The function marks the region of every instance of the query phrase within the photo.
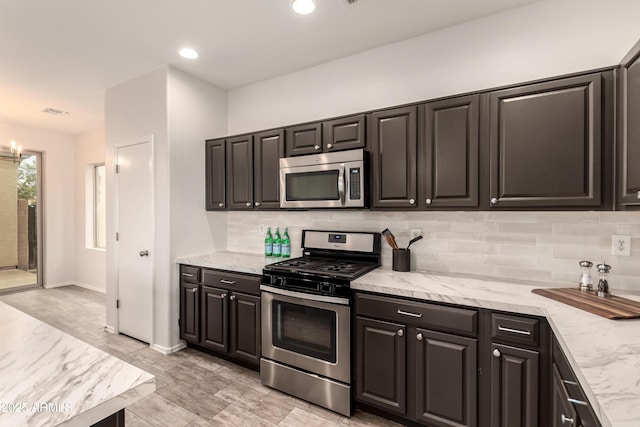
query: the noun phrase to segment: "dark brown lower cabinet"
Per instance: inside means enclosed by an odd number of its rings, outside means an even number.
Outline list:
[[[406,326],[401,324],[366,318],[358,316],[356,320],[356,334],[357,338],[356,355],[357,364],[356,379],[356,394],[358,400],[387,411],[402,415],[406,414]]]
[[[491,427],[535,427],[539,425],[538,419],[539,375],[539,352],[495,343],[491,347],[492,354],[491,371]]]
[[[235,358],[241,359],[254,364],[259,364],[261,353],[261,337],[260,333],[261,323],[261,310],[260,297],[234,292],[230,292],[229,300],[231,304],[230,315],[230,332],[231,336],[229,353]]]
[[[182,282],[181,285],[180,300],[181,314],[180,318],[181,332],[181,338],[187,341],[194,342],[199,342],[200,338],[200,298],[199,285]]]
[[[454,426],[477,426],[477,339],[462,337],[418,328],[416,336],[417,341],[416,354],[416,418],[428,425],[443,427]]]
[[[228,323],[227,325],[228,313],[227,290],[206,286],[202,286],[202,292],[201,327],[202,335],[199,344],[204,347],[224,352],[228,351],[229,340],[228,339]]]

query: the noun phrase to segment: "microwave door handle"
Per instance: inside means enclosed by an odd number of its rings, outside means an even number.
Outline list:
[[[341,203],[343,206],[345,203],[345,169],[344,165],[341,165],[339,171],[338,184],[337,182],[338,187],[338,191]]]

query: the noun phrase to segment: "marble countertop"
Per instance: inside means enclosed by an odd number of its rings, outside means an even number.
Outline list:
[[[126,406],[155,391],[155,377],[148,373],[118,359],[24,313],[0,301],[0,411],[0,426],[28,426],[32,427],[57,425],[87,427],[122,409]]]
[[[532,289],[543,287],[531,285],[449,276],[442,276],[416,272],[407,273],[395,272],[388,268],[379,268],[352,282],[352,288],[391,295],[541,316],[546,317],[558,341],[565,353],[590,402],[604,427],[640,427],[640,319],[626,320],[610,320],[532,293]],[[640,296],[615,294],[640,301]]]
[[[532,293],[531,290],[543,286],[462,277],[435,275],[424,272],[396,272],[387,267],[381,267],[351,282],[353,289],[404,297],[541,316],[546,317],[558,341],[565,353],[588,398],[604,427],[640,427],[640,319],[628,320],[610,320]],[[178,263],[261,275],[263,265],[281,260],[260,255],[229,252],[180,257]],[[613,288],[615,294],[640,301],[640,295],[617,294]]]

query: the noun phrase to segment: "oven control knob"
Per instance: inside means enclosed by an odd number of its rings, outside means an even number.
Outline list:
[[[335,289],[334,285],[328,282],[323,282],[319,283],[319,290],[322,292],[329,294],[333,294],[335,290]]]

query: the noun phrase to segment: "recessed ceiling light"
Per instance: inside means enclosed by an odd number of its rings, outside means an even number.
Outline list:
[[[179,55],[185,58],[190,59],[197,59],[199,56],[198,52],[190,48],[183,48],[179,50]]]
[[[314,0],[293,0],[291,4],[292,9],[297,13],[305,15],[311,13],[316,9],[316,5]]]
[[[44,113],[56,116],[65,116],[70,114],[69,112],[57,109],[51,108],[46,108],[41,111]]]

